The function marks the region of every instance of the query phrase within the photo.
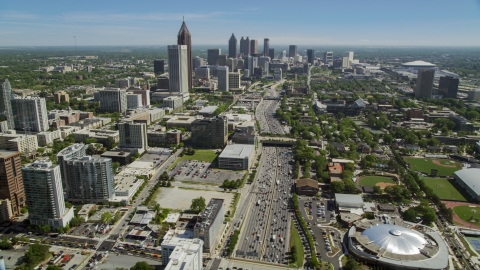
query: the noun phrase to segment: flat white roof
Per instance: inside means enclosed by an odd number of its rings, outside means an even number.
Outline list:
[[[352,204],[350,203],[358,204],[362,204],[364,203],[362,198],[361,195],[343,194],[336,193],[335,195],[335,199],[337,203],[338,204],[347,203]]]
[[[476,168],[470,168],[468,169],[464,169],[454,172],[454,175],[459,179],[472,190],[474,191],[477,196],[479,196],[480,194],[480,182],[478,177],[480,174],[480,169]]]
[[[199,113],[212,114],[213,114],[218,107],[219,106],[207,106],[205,107],[199,111]]]
[[[164,221],[164,222],[171,223],[176,223],[174,222],[178,221],[179,217],[180,217],[180,213],[171,213],[173,214],[168,214],[165,220]]]
[[[254,149],[254,145],[240,144],[237,144],[233,145],[227,145],[220,155],[219,158],[230,158],[243,159],[249,157]]]

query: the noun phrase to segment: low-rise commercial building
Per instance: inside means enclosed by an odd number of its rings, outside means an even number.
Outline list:
[[[76,142],[78,143],[82,142],[85,143],[88,138],[92,138],[96,139],[97,143],[106,144],[110,137],[115,143],[120,141],[119,140],[119,131],[117,130],[92,129],[83,129],[73,133]]]
[[[0,149],[3,149],[13,151],[17,151],[23,153],[33,153],[38,149],[38,145],[37,136],[33,135],[11,134],[2,133],[0,136]]]
[[[175,115],[167,121],[166,120],[167,129],[178,128],[183,128],[186,130],[191,130],[192,121],[193,123],[197,118],[194,116],[185,116]]]
[[[254,156],[254,145],[248,144],[237,144],[233,145],[227,145],[220,155],[219,154],[218,160],[219,168],[223,169],[238,170],[248,170],[251,166],[253,162]]]
[[[183,106],[183,101],[181,96],[170,96],[163,99],[162,104],[163,107],[167,107],[175,109],[177,109]]]
[[[307,178],[302,178],[304,179],[297,179],[295,182],[295,189],[297,194],[300,195],[314,196],[318,193],[319,189],[319,186],[318,181]]]

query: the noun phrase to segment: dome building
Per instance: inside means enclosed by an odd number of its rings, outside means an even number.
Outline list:
[[[448,249],[441,235],[437,232],[426,226],[415,224],[411,224],[398,219],[391,220],[387,216],[382,216],[383,222],[375,220],[358,221],[348,230],[348,248],[350,253],[360,259],[369,263],[392,269],[445,269],[448,265]]]

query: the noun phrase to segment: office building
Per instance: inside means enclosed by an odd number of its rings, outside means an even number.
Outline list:
[[[219,49],[211,48],[213,49],[208,49],[207,56],[207,61],[208,65],[213,66],[219,65],[218,64],[218,58],[221,53],[221,49],[217,48]]]
[[[183,106],[183,97],[181,96],[171,96],[164,98],[162,101],[162,107],[167,108],[177,109]]]
[[[136,94],[141,96],[141,106],[145,107],[149,107],[150,105],[150,90],[145,90],[137,88],[129,88],[128,90],[127,88],[127,93],[129,93]],[[168,88],[169,87],[165,88],[168,89]],[[128,103],[128,99],[127,102]],[[127,105],[128,108],[128,104]]]
[[[210,70],[209,66],[200,66],[202,67],[197,67],[195,70],[195,79],[209,79],[210,77]]]
[[[468,92],[468,99],[471,100],[480,100],[480,89],[473,89]]]
[[[250,41],[250,55],[258,54],[258,40],[253,39],[251,40]]]
[[[350,66],[350,62],[348,57],[346,56],[347,57],[343,57],[342,60],[342,68],[349,68]]]
[[[59,103],[65,102],[69,103],[69,94],[68,94],[64,91],[59,91],[54,94],[54,102],[57,104],[61,104]]]
[[[165,60],[161,59],[157,60],[154,60],[154,73],[157,74],[161,74],[165,73]]]
[[[420,68],[422,69],[418,69],[417,80],[415,90],[414,90],[416,99],[417,98],[431,98],[434,79],[435,70],[434,69],[426,68]]]
[[[253,67],[254,69],[253,62],[253,57],[251,56],[245,56],[243,60],[244,60],[244,66],[243,68],[244,70],[247,69],[251,72],[253,72]],[[246,76],[244,77],[250,77],[248,76],[244,75]]]
[[[228,75],[228,88],[229,90],[236,89],[240,88],[240,73],[238,72],[229,72]]]
[[[120,148],[134,148],[139,149],[140,154],[141,153],[148,148],[147,131],[147,127],[145,123],[123,122],[118,124],[120,144],[119,145]]]
[[[225,91],[229,91],[229,70],[228,66],[218,66],[217,69],[218,86],[218,90]]]
[[[161,244],[162,261],[162,265],[165,265],[165,270],[180,270],[184,269],[201,270],[202,268],[203,247],[204,243],[203,241],[197,238],[191,239],[192,238],[181,237],[181,234],[177,234],[176,230],[167,232]]]
[[[295,57],[297,54],[297,45],[290,45],[289,48],[289,58],[291,57]]]
[[[69,146],[63,149],[59,152],[57,154],[57,164],[59,164],[61,173],[62,185],[65,190],[68,190],[68,183],[69,183],[66,179],[68,174],[66,170],[65,162],[67,159],[74,158],[82,157],[86,155],[86,151],[87,147],[85,144],[76,143]]]
[[[9,129],[15,129],[15,124],[10,100],[13,98],[12,93],[11,84],[10,84],[8,79],[4,79],[6,80],[1,84],[0,99],[0,110],[1,112],[5,112],[5,116],[7,119]]]
[[[330,52],[324,52],[323,57],[324,66],[325,65],[329,65],[333,63],[333,52],[329,51]]]
[[[224,219],[224,200],[222,199],[212,198],[203,212],[199,214],[197,222],[194,227],[194,238],[201,239],[204,243],[204,252],[210,252],[214,250],[218,241],[219,235]]]
[[[205,65],[205,63],[204,59],[199,57],[200,56],[196,56],[193,60],[192,58],[192,66],[194,71],[197,68]]]
[[[269,52],[268,55],[272,60],[275,59],[274,48],[269,48]]]
[[[9,199],[3,199],[5,200],[0,200],[0,222],[8,221],[12,219],[14,215],[13,216],[12,210],[11,203]]]
[[[220,155],[218,160],[219,168],[223,169],[234,170],[248,170],[251,166],[254,161],[254,143],[252,144],[239,144],[227,145]],[[255,140],[253,137],[253,141]]]
[[[37,151],[38,147],[37,135],[32,135],[16,134],[0,133],[0,149],[3,149],[13,151],[17,151],[23,153],[33,153]]]
[[[170,88],[170,82],[169,78],[164,76],[161,76],[157,78],[157,89],[164,89],[169,90]]]
[[[227,65],[231,71],[237,71],[238,67],[237,69],[238,64],[238,60],[239,60],[241,59],[233,58],[229,58],[227,61]]]
[[[250,40],[248,36],[245,40],[242,36],[241,38],[240,43],[240,53],[243,54],[243,57],[250,55]]]
[[[64,164],[66,173],[67,191],[68,201],[89,203],[106,202],[114,197],[114,178],[112,166],[112,160],[109,158],[86,156],[81,157],[77,157],[64,160]]]
[[[307,49],[307,57],[308,63],[310,63],[313,67],[314,63],[314,59],[315,61],[314,54],[314,50],[312,49]]]
[[[269,69],[270,57],[266,56],[262,56],[258,58],[258,67],[261,67],[263,70],[268,71]]]
[[[205,148],[222,148],[226,145],[227,141],[228,133],[228,122],[227,117],[223,116],[218,116],[211,118],[197,119],[191,123],[191,143],[192,147]]]
[[[227,64],[228,55],[224,54],[222,54],[218,56],[217,61],[217,65],[220,66],[226,66]]]
[[[117,79],[115,80],[115,84],[116,88],[120,88],[121,89],[125,88],[129,88],[131,84],[131,80],[128,78],[124,78],[120,79]]]
[[[177,37],[177,45],[181,45],[186,46],[186,52],[185,61],[182,54],[182,60],[180,62],[182,63],[181,68],[182,71],[186,70],[186,74],[182,77],[186,77],[187,83],[186,89],[183,91],[170,91],[175,92],[188,92],[193,86],[193,81],[192,70],[193,72],[192,63],[192,55],[191,51],[192,47],[191,39],[191,35],[186,25],[185,21],[183,21]],[[169,72],[171,72],[170,52],[169,54]],[[184,69],[183,65],[187,66]],[[180,57],[176,56],[180,59]],[[172,58],[175,59],[177,58]]]
[[[99,91],[100,110],[104,112],[118,112],[124,115],[127,109],[127,104],[126,89],[114,88],[106,88]]]
[[[229,40],[229,50],[228,57],[231,58],[236,58],[237,52],[237,40],[233,32]]]
[[[192,60],[188,60],[189,47],[186,45],[168,45],[169,69],[169,91],[171,92],[188,93],[189,89],[189,80],[188,76],[191,76],[191,71],[189,71],[189,64]]]
[[[459,79],[452,76],[443,76],[441,77],[440,77],[438,90],[439,94],[441,94],[446,98],[456,98],[457,96],[459,81]]]
[[[269,56],[270,53],[269,48],[269,40],[268,38],[264,38],[264,45],[263,52],[263,56]]]
[[[51,161],[36,161],[33,163],[29,164],[22,168],[22,172],[25,192],[26,201],[28,206],[28,214],[30,224],[41,226],[49,225],[53,229],[66,226],[74,216],[73,208],[66,209],[64,199],[63,188],[61,178],[60,166],[53,165]]]
[[[14,151],[10,151],[0,150],[0,200],[4,200],[8,199],[11,203],[11,207],[12,215],[19,215],[21,209],[25,206],[26,202],[23,183],[21,168],[22,164],[21,163],[20,152]]]
[[[15,96],[14,98],[10,100],[15,126],[17,130],[36,132],[40,132],[45,131],[49,129],[48,114],[46,106],[46,102],[44,98],[30,96],[26,97]]]
[[[142,107],[142,96],[139,94],[127,93],[127,108],[130,109],[134,109]]]
[[[354,59],[354,52],[350,51],[351,52],[347,52],[349,53],[347,54],[349,62],[352,63]]]

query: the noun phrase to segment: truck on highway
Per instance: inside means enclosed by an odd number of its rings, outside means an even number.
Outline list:
[[[261,202],[261,200],[258,200],[256,205],[259,206]]]
[[[272,235],[271,240],[271,242],[274,242],[276,239],[276,235]]]
[[[283,243],[283,238],[281,236],[279,239],[280,243]]]

